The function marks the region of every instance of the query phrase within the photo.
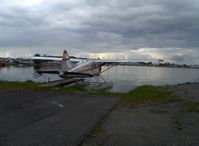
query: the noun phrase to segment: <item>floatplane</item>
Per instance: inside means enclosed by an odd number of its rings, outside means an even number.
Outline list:
[[[136,61],[131,59],[132,60],[124,59],[126,60],[106,59],[99,59],[75,58],[71,58],[66,50],[64,50],[62,59],[61,57],[51,57],[45,56],[43,57],[39,56],[35,56],[31,59],[36,60],[55,61],[61,61],[61,69],[60,71],[56,70],[46,71],[37,71],[38,75],[45,74],[56,74],[61,78],[63,78],[60,80],[52,81],[47,84],[49,86],[68,85],[66,86],[74,85],[74,83],[81,83],[85,82],[88,83],[87,79],[89,78],[93,78],[95,79],[94,83],[97,83],[97,86],[95,86],[95,89],[107,88],[113,86],[112,82],[108,82],[103,78],[102,73],[117,65],[132,63],[130,64],[136,63],[134,64],[138,63]],[[103,70],[101,66],[107,66],[107,68]],[[92,82],[90,81],[89,81],[90,84]]]

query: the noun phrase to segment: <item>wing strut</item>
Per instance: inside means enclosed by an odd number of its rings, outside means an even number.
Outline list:
[[[115,66],[117,65],[113,65],[109,67],[101,72],[99,73],[101,74],[106,71],[114,67]]]

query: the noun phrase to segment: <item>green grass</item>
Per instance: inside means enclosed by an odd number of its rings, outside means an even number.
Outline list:
[[[24,82],[12,81],[0,81],[0,88],[3,89],[43,89],[46,87],[42,87],[39,85],[41,85],[40,83],[36,83],[32,81],[29,80]]]
[[[168,87],[164,86],[154,86],[144,85],[146,86],[142,86],[130,91],[123,96],[120,101],[120,104],[150,104],[163,103],[167,103],[172,102],[177,100],[178,99],[174,96],[172,94]]]
[[[199,113],[199,103],[191,101],[187,101],[183,102],[183,109],[188,112],[195,112]]]
[[[30,81],[21,82],[13,81],[0,81],[0,88],[3,89],[17,90],[18,89],[24,89],[41,90],[46,90],[55,92],[59,92],[74,93],[89,93],[89,91],[87,90],[85,90],[81,88],[75,88],[73,87],[67,88],[59,86],[61,87],[53,87],[41,86],[44,84],[40,83],[36,83],[32,81],[28,80]]]
[[[74,87],[67,87],[67,88],[62,86],[54,87],[50,87],[42,86],[42,83],[36,83],[32,81],[19,82],[7,81],[0,81],[0,88],[3,89],[14,89],[12,90],[20,89],[24,89],[41,90],[45,90],[55,92],[70,93],[89,94],[98,94],[106,96],[115,96],[120,97],[118,104],[147,104],[162,103],[166,103],[171,102],[176,100],[176,97],[172,96],[172,93],[170,92],[168,87],[164,86],[150,86],[148,85],[139,87],[126,93],[118,93],[106,92],[102,90],[87,90],[82,88]]]
[[[78,87],[65,87],[61,86],[53,87],[43,86],[42,87],[43,83],[36,83],[32,81],[29,80],[24,82],[12,81],[0,81],[0,88],[3,89],[13,90],[24,89],[39,90],[43,90],[55,92],[67,93],[71,93],[86,94],[98,94],[106,96],[120,96],[124,94],[120,93],[117,93],[107,92],[103,90],[88,90]]]

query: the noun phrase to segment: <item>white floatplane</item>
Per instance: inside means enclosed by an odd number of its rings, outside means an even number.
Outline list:
[[[102,85],[102,83],[107,83],[101,74],[111,68],[116,65],[122,64],[126,64],[131,63],[131,64],[135,63],[136,65],[137,61],[133,60],[126,60],[104,59],[85,59],[70,58],[67,51],[65,50],[64,50],[62,58],[56,57],[47,57],[35,56],[31,59],[36,60],[56,61],[61,61],[61,71],[37,71],[38,74],[42,74],[44,73],[51,74],[55,74],[60,75],[58,76],[64,80],[59,80],[51,82],[47,85],[52,86],[54,86],[62,84],[67,85],[69,85],[75,82],[83,81],[83,83],[86,79],[94,77],[96,80],[96,82],[101,82],[98,84]],[[108,67],[104,70],[102,70],[102,66],[106,66],[105,65]],[[72,65],[71,61],[72,62],[76,62],[75,65]],[[113,85],[109,83],[108,83],[109,86]]]

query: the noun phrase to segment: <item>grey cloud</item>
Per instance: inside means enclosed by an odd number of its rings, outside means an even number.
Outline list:
[[[176,52],[169,52],[173,54],[169,55],[173,57],[170,58],[170,60],[175,62],[178,63],[188,63],[192,64],[190,63],[195,63],[199,62],[199,50],[197,49],[189,49],[183,48],[185,49],[178,49],[174,51]]]
[[[130,10],[126,9],[120,9],[113,7],[108,8],[110,9],[105,9],[103,13],[97,13],[92,20],[85,22],[97,31],[114,32],[122,35],[125,37],[137,40],[137,38],[142,37],[146,37],[143,41],[143,47],[148,47],[149,43],[147,38],[154,38],[154,40],[157,40],[152,47],[160,47],[163,41],[165,41],[168,43],[161,46],[164,47],[175,47],[179,45],[179,39],[182,44],[178,47],[182,47],[184,45],[193,45],[197,46],[199,45],[191,42],[190,43],[186,41],[191,37],[195,41],[196,37],[193,32],[199,32],[197,27],[199,23],[199,19],[197,19],[198,15],[194,15],[199,11],[192,12],[189,11],[191,6],[188,7],[188,13],[185,8],[191,2],[184,2],[183,8],[184,12],[176,14],[173,7],[168,7],[171,5],[165,5],[165,2],[158,5],[152,5],[146,6],[147,4],[143,5],[139,7],[130,7]],[[138,9],[137,15],[135,15],[136,11],[133,9]],[[181,1],[177,3],[181,6]],[[178,7],[174,8],[178,10]],[[176,46],[175,44],[174,40],[176,42]]]
[[[199,55],[198,54],[196,55],[184,54],[180,54],[182,55],[177,55],[172,57],[171,60],[175,62],[180,64],[185,63],[190,63],[191,64],[195,62],[195,63],[199,61]]]
[[[33,7],[27,7],[16,5],[11,5],[4,1],[4,6],[0,6],[0,33],[0,48],[5,48],[13,47],[18,48],[22,47],[41,48],[43,47],[48,48],[84,48],[86,51],[97,52],[126,50],[142,48],[158,48],[163,50],[167,48],[190,48],[198,50],[199,44],[198,38],[199,32],[199,2],[196,0],[181,0],[177,1],[169,0],[126,0],[122,1],[118,0],[112,0],[108,1],[104,0],[81,0],[77,1],[51,0],[50,1],[44,0],[42,3]],[[181,56],[173,57],[173,60],[178,60],[185,58],[185,53]],[[193,58],[190,54],[188,58]]]
[[[177,56],[172,57],[172,61],[173,60],[177,62],[181,62],[184,61],[185,57],[186,56],[181,55],[177,55]]]

